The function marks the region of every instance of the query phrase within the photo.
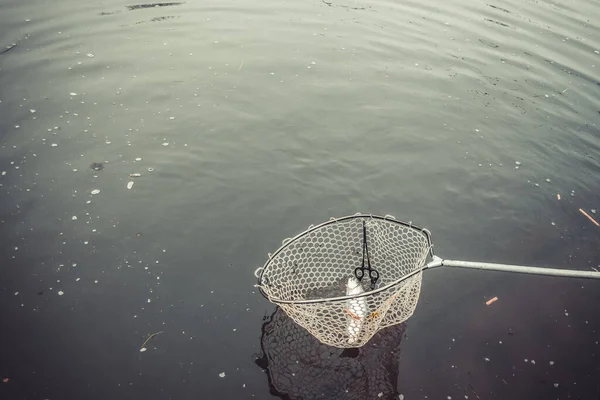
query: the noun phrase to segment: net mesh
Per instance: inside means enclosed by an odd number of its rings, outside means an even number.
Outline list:
[[[404,323],[377,333],[368,344],[359,349],[342,349],[324,345],[285,314],[281,308],[277,309],[263,324],[261,340],[261,352],[255,359],[256,364],[267,372],[271,393],[284,399],[293,400],[325,399],[330,400],[342,399],[349,400],[379,399],[386,400],[398,399],[398,384],[400,344],[406,328]]]
[[[420,228],[388,218],[358,215],[330,221],[309,229],[292,239],[288,239],[264,266],[259,278],[259,286],[264,295],[283,309],[285,313],[324,344],[343,348],[363,346],[380,329],[403,322],[413,314],[420,292],[422,272],[418,272],[424,265],[431,247],[429,234]],[[370,264],[380,275],[375,288],[367,276],[359,282],[360,287],[357,294],[348,291],[349,280],[355,276],[355,269],[363,265],[365,234]],[[352,293],[353,299],[335,299]],[[411,272],[416,274],[404,280]]]

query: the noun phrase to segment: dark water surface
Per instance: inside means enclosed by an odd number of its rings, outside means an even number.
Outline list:
[[[431,229],[437,254],[449,258],[590,270],[600,265],[600,229],[578,211],[580,207],[599,220],[600,194],[600,7],[596,0],[536,1],[504,0],[394,1],[339,0],[182,2],[153,5],[110,0],[96,2],[4,0],[0,6],[0,49],[16,44],[0,56],[0,380],[0,399],[273,399],[356,398],[357,380],[385,380],[382,399],[599,399],[600,391],[600,282],[441,269],[426,273],[416,315],[357,355],[330,351],[322,373],[291,375],[281,356],[267,360],[263,339],[287,322],[268,323],[275,308],[255,291],[253,272],[281,240],[327,218],[361,212],[393,215]],[[297,332],[308,345],[274,348],[310,364],[304,371],[320,371],[312,357],[323,349]],[[145,353],[139,349],[149,334],[160,332],[147,343]],[[488,307],[484,302],[495,295],[500,299]]]

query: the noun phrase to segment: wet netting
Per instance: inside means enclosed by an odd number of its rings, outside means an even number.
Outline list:
[[[392,217],[354,216],[343,219],[332,220],[311,228],[292,239],[285,240],[282,247],[271,256],[258,277],[260,290],[269,300],[279,305],[291,318],[325,344],[338,347],[361,347],[380,329],[403,322],[412,315],[416,307],[421,285],[421,268],[429,255],[431,244],[428,232],[418,227],[396,221]]]
[[[281,246],[255,274],[258,280],[257,287],[268,300],[280,306],[289,317],[325,344],[341,348],[362,347],[381,329],[401,323],[409,318],[415,310],[420,292],[422,274],[424,270],[443,266],[553,276],[593,279],[600,279],[599,272],[449,260],[445,260],[433,254],[430,232],[409,223],[397,221],[393,216],[356,215],[333,219],[309,229],[292,238],[284,240]]]
[[[257,355],[255,361],[268,375],[270,390],[273,395],[290,400],[326,399],[330,400],[341,399],[352,400],[377,399],[398,400],[397,380],[398,382],[400,345],[405,329],[405,324],[400,324],[377,333],[368,344],[359,349],[341,349],[323,344],[285,314],[281,308],[277,308],[263,323],[261,340],[261,353]]]

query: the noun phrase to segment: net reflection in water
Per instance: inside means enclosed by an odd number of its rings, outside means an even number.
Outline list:
[[[287,400],[338,399],[398,399],[397,382],[399,367],[398,360],[401,340],[406,328],[406,323],[397,325],[381,330],[364,346],[359,349],[342,349],[323,344],[285,314],[278,306],[273,314],[265,318],[261,338],[261,353],[254,362],[267,372],[271,394]]]

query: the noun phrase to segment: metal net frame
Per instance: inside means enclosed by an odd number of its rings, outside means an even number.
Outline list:
[[[423,268],[429,256],[433,256],[430,232],[407,222],[402,222],[389,215],[384,217],[360,214],[351,216],[330,220],[317,226],[313,226],[293,238],[284,240],[282,245],[256,273],[260,291],[270,301],[280,306],[291,319],[304,328],[324,344],[341,348],[362,347],[381,329],[404,322],[414,313],[420,292]],[[359,287],[350,288],[351,282],[355,282]]]

